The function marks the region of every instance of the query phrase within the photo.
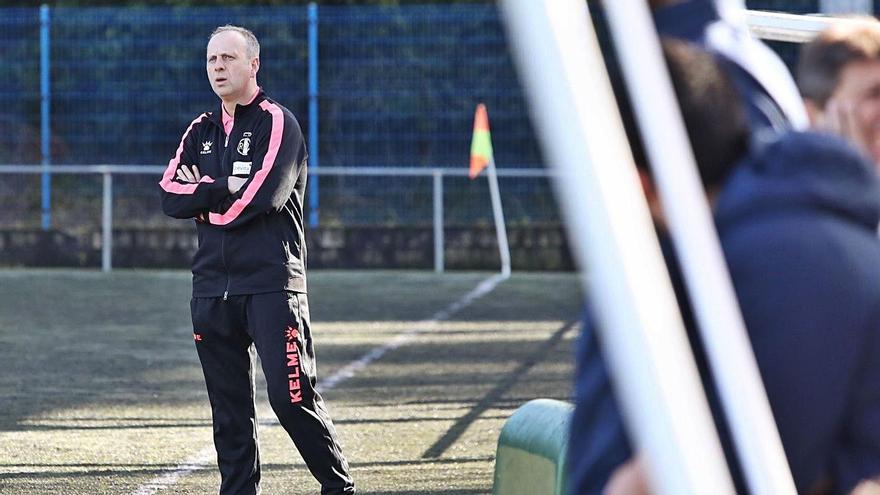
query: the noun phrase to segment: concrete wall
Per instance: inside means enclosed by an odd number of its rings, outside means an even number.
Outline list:
[[[308,231],[308,262],[310,268],[376,268],[433,269],[433,235],[430,227],[327,227]],[[23,230],[0,230],[0,266],[59,267],[101,267],[101,237],[99,231],[72,234],[59,231]],[[114,234],[113,267],[188,268],[197,243],[194,229],[116,229]],[[566,271],[574,269],[561,226],[530,226],[508,228],[513,270],[537,270]],[[490,226],[485,228],[447,228],[445,232],[445,265],[448,270],[495,270],[500,266],[494,228]]]

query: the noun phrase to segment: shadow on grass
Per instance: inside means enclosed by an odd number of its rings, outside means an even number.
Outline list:
[[[107,275],[92,271],[0,270],[0,361],[9,372],[0,376],[0,431],[32,428],[18,423],[23,419],[51,411],[87,406],[162,403],[170,406],[206,402],[205,387],[192,341],[189,317],[190,275],[185,272],[154,272],[120,271]],[[490,274],[469,273],[438,276],[428,272],[319,272],[310,278],[310,294],[314,321],[324,314],[336,321],[356,320],[401,321],[424,319],[461,297]],[[450,392],[472,381],[491,381],[494,371],[479,372],[492,363],[501,366],[520,355],[518,339],[465,343],[407,344],[407,353],[388,353],[381,364],[405,369],[420,362],[437,362],[441,374],[403,373],[370,379],[353,378],[345,387],[357,396],[357,389],[380,387],[386,389],[441,386]],[[453,318],[464,320],[471,311],[482,320],[511,321],[569,317],[580,308],[575,276],[562,274],[517,275]],[[317,335],[319,377],[360,356],[371,346],[323,344]],[[392,395],[389,400],[412,397]],[[566,308],[565,314],[558,313],[560,305]]]
[[[545,359],[550,351],[560,343],[564,335],[575,326],[575,322],[571,321],[565,324],[539,345],[513,370],[500,378],[495,386],[487,393],[438,440],[423,454],[422,458],[438,458],[453,444],[457,441],[467,428],[478,418],[495,405],[497,401],[513,388],[520,379],[525,376],[527,372],[539,362]]]

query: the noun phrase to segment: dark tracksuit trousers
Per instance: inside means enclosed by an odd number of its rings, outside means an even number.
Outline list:
[[[249,348],[253,342],[260,359],[267,382],[269,401],[282,426],[286,430],[313,475],[322,486],[321,495],[355,493],[347,462],[336,439],[336,432],[319,393],[315,390],[316,366],[306,295],[292,292],[273,292],[260,294],[210,298],[192,298],[191,307],[195,341],[205,378],[213,416],[213,431],[221,478],[220,495],[250,495],[259,493],[260,469],[255,408],[255,392],[252,363]]]

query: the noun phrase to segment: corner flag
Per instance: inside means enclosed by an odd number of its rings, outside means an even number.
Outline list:
[[[490,134],[487,110],[485,105],[481,103],[477,106],[474,121],[474,127],[471,145],[469,179],[474,179],[488,166],[489,162],[493,160],[493,151]]]
[[[473,181],[484,169],[488,168],[488,180],[498,243],[502,267],[502,275],[505,279],[510,276],[511,271],[510,264],[510,254],[501,202],[498,180],[490,135],[487,110],[485,104],[479,103],[476,109],[471,147],[469,176]]]

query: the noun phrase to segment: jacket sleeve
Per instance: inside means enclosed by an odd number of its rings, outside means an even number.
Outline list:
[[[254,132],[253,153],[252,158],[253,170],[250,176],[238,192],[223,202],[218,211],[212,211],[208,216],[209,223],[225,230],[233,229],[241,226],[258,216],[273,210],[280,210],[292,194],[298,178],[306,165],[306,153],[301,131],[293,119],[285,116],[284,111],[277,105],[265,99],[259,106],[269,115]]]
[[[165,214],[177,218],[189,218],[198,217],[229,195],[226,177],[217,179],[204,175],[198,183],[187,183],[179,181],[177,177],[177,171],[181,166],[198,164],[199,158],[197,150],[198,141],[197,134],[194,129],[200,122],[207,118],[207,114],[202,114],[189,125],[174,156],[170,161],[159,184],[162,190],[162,209]]]
[[[612,387],[609,374],[599,346],[597,330],[588,310],[584,316],[582,333],[577,343],[574,398],[575,407],[570,425],[568,463],[567,470],[569,492],[575,494],[598,495],[604,492],[604,487],[616,469],[625,463],[632,455],[629,439]]]

